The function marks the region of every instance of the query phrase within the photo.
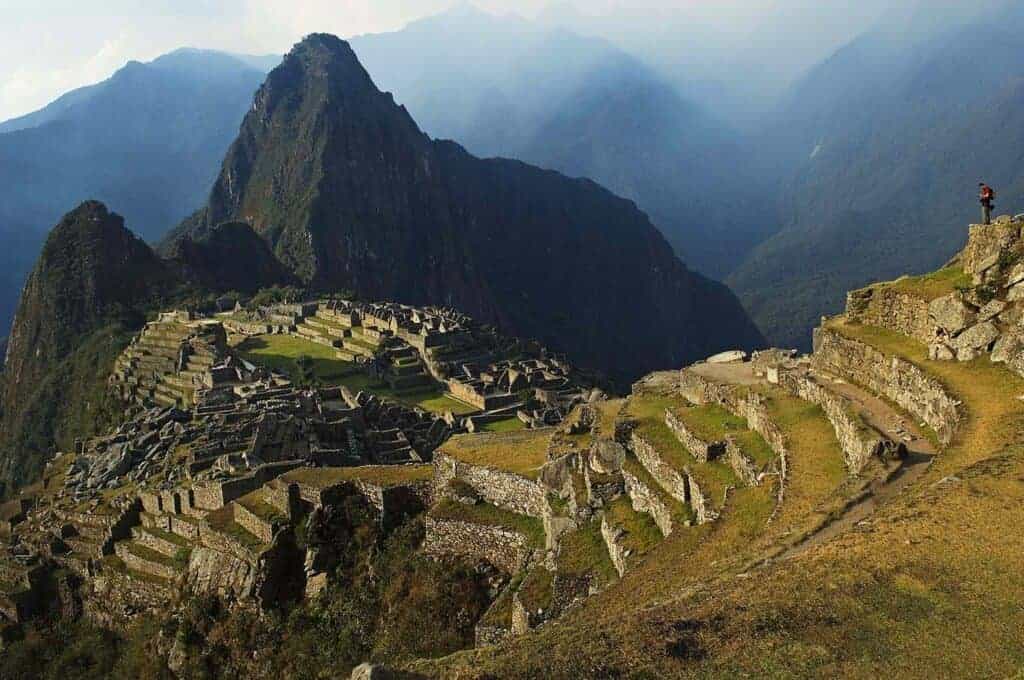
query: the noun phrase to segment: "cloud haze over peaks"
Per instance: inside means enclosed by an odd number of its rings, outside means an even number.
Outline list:
[[[0,121],[37,109],[70,89],[102,80],[132,59],[146,61],[185,45],[250,54],[282,53],[307,33],[328,32],[345,37],[396,30],[412,21],[467,4],[458,0],[227,0],[15,0],[2,0],[4,21],[0,23]],[[768,90],[776,89],[890,12],[907,13],[923,5],[928,11],[918,15],[938,24],[976,11],[987,3],[958,0],[860,0],[856,3],[834,3],[815,0],[473,0],[475,8],[497,14],[514,13],[548,26],[563,26],[583,34],[604,37],[662,69],[681,84],[694,79],[728,82],[763,80]]]

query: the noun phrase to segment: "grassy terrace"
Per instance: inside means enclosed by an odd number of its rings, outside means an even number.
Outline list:
[[[211,529],[233,540],[254,553],[260,553],[267,547],[262,541],[234,521],[232,508],[228,505],[207,514],[204,519]]]
[[[517,590],[521,602],[527,611],[535,612],[539,609],[547,610],[551,602],[552,592],[553,573],[537,564],[527,575]]]
[[[702,406],[675,408],[673,412],[695,435],[707,442],[724,440],[728,436],[733,437],[744,452],[759,466],[765,465],[776,456],[761,436],[748,428],[744,419],[737,416],[719,405],[702,405]]]
[[[451,411],[458,416],[479,411],[475,407],[448,396],[439,385],[422,389],[403,391],[392,390],[385,383],[375,380],[365,373],[357,364],[337,358],[337,349],[291,335],[266,335],[248,338],[235,348],[249,361],[283,373],[293,380],[301,381],[302,372],[297,362],[302,356],[312,359],[312,374],[321,384],[342,385],[355,392],[364,391],[411,406],[437,413]]]
[[[962,267],[954,266],[924,275],[913,277],[905,277],[893,282],[883,285],[897,291],[926,301],[930,301],[949,294],[959,288],[967,287],[972,284],[971,277],[963,272]]]
[[[600,521],[595,519],[574,532],[562,537],[560,551],[556,561],[559,573],[572,576],[593,575],[601,585],[607,584],[617,579],[618,575],[610,558],[600,530]]]
[[[127,575],[134,579],[156,585],[165,585],[169,582],[162,577],[128,568],[121,558],[115,555],[107,555],[102,558],[101,563],[103,568],[116,572]]]
[[[233,501],[256,516],[266,521],[271,523],[288,521],[288,516],[280,511],[278,508],[268,503],[264,498],[260,488]]]
[[[710,500],[713,507],[720,508],[726,487],[735,487],[739,485],[739,481],[730,467],[720,462],[702,464],[697,462],[686,448],[675,436],[664,422],[666,409],[678,410],[682,405],[680,398],[649,394],[631,397],[626,408],[626,413],[637,421],[636,432],[648,441],[671,467],[679,471],[689,468],[698,482],[703,492]]]
[[[418,465],[368,466],[341,468],[302,468],[291,471],[282,476],[283,481],[297,483],[322,489],[347,481],[361,481],[385,487],[428,481],[432,478],[433,469],[430,464]]]
[[[662,541],[662,535],[652,519],[649,515],[633,510],[629,497],[621,496],[606,507],[606,516],[610,525],[624,529],[623,543],[625,547],[631,551],[631,558],[644,555]]]
[[[983,459],[1009,445],[1024,440],[1024,404],[1016,398],[1024,394],[1024,379],[989,360],[987,355],[967,363],[930,361],[927,357],[927,348],[920,342],[884,329],[847,323],[839,317],[829,322],[828,327],[850,338],[872,346],[885,353],[897,355],[909,361],[936,378],[965,403],[966,419],[950,447],[939,456],[929,474],[933,477],[942,477]]]
[[[525,424],[517,418],[511,418],[486,424],[479,429],[483,432],[498,433],[513,432],[525,430]]]
[[[696,520],[691,507],[679,501],[667,493],[657,482],[636,458],[629,454],[623,464],[623,470],[631,474],[652,491],[670,510],[674,524],[680,527],[686,522]]]
[[[430,510],[430,516],[439,519],[458,521],[499,527],[520,533],[526,537],[532,547],[543,547],[545,543],[545,533],[541,520],[531,517],[510,512],[486,503],[480,503],[471,506],[462,504],[448,499],[444,499]]]
[[[765,387],[758,390],[768,398],[769,415],[785,434],[789,447],[789,478],[786,486],[785,501],[776,523],[785,530],[802,518],[814,517],[813,513],[842,487],[847,478],[844,458],[833,428],[820,407],[791,396],[775,388]]]
[[[441,447],[440,451],[456,459],[472,465],[510,472],[531,479],[539,478],[540,469],[546,462],[546,453],[553,429],[539,429],[514,432],[461,435],[454,437]]]
[[[614,677],[854,677],[859,678],[1018,677],[1024,664],[1024,576],[1019,564],[1024,548],[1024,420],[1024,380],[984,358],[968,363],[928,362],[923,345],[888,331],[847,324],[840,318],[827,324],[840,333],[911,361],[938,378],[964,401],[968,417],[954,443],[940,455],[926,477],[908,487],[865,526],[795,557],[749,571],[749,560],[774,545],[780,521],[763,530],[774,503],[772,486],[736,490],[720,522],[674,533],[621,581],[590,600],[558,626],[547,627],[506,647],[468,651],[442,660],[420,662],[416,670],[449,677],[463,671],[506,678],[546,677],[570,679],[581,660],[605,659],[601,674]],[[816,431],[824,439],[826,430],[810,415],[776,399],[771,406],[790,436],[794,466],[808,463]],[[802,471],[795,466],[786,504],[800,503]]]

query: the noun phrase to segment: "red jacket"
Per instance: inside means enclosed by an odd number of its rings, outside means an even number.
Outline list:
[[[992,188],[986,185],[981,188],[979,197],[982,202],[991,202],[995,197],[995,193]]]

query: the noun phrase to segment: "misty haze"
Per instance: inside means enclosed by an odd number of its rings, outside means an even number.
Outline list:
[[[0,31],[0,678],[263,678],[1018,677],[1024,670],[1024,586],[1018,577],[1024,513],[1024,44],[1024,0],[863,0],[851,6],[808,0],[375,0],[10,1]]]

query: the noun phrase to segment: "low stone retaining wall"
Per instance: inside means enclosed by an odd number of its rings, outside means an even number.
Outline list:
[[[655,447],[640,435],[634,432],[630,437],[630,447],[640,463],[671,496],[683,503],[690,503],[689,488],[686,477],[666,463],[660,456]]]
[[[473,559],[481,559],[508,573],[515,573],[525,566],[532,552],[527,538],[520,533],[499,527],[452,520],[444,520],[428,517],[425,520],[425,536],[422,546],[423,553],[432,556],[458,556]]]
[[[930,319],[928,302],[901,292],[888,286],[881,285],[866,288],[848,293],[846,308],[847,317],[852,321],[866,325],[888,329],[906,336],[915,338],[926,344],[934,340],[936,333],[936,324]]]
[[[860,417],[852,403],[845,397],[830,390],[805,373],[796,371],[785,371],[780,374],[780,386],[803,400],[820,406],[833,427],[838,441],[843,452],[848,470],[852,474],[859,474],[873,457],[884,457],[887,449],[896,448],[895,444],[866,425]]]
[[[440,497],[451,480],[458,479],[474,487],[477,491],[488,503],[515,513],[541,518],[549,512],[547,500],[547,489],[539,482],[511,473],[468,464],[442,453],[435,453],[434,462],[434,496]]]
[[[178,573],[173,567],[157,562],[151,562],[140,557],[131,552],[126,543],[118,543],[115,547],[117,556],[121,559],[128,568],[144,573],[164,578],[172,581],[177,578]]]
[[[259,539],[265,544],[270,544],[273,540],[276,527],[272,522],[256,514],[240,503],[232,503],[232,510],[234,521]]]
[[[663,536],[668,536],[672,533],[673,527],[671,512],[669,508],[658,495],[638,478],[623,469],[622,473],[626,493],[630,498],[634,511],[643,512],[651,516]]]
[[[690,506],[694,513],[697,524],[703,524],[717,520],[720,515],[713,508],[708,498],[703,492],[698,482],[688,468],[686,477],[690,502]]]
[[[826,328],[819,328],[814,330],[814,352],[812,365],[824,371],[845,377],[892,401],[922,420],[935,431],[941,443],[946,446],[951,442],[963,420],[964,414],[962,403],[944,387],[941,382],[910,362],[898,357],[886,355],[875,348]]]
[[[757,486],[759,483],[758,476],[758,472],[753,462],[745,454],[737,443],[731,438],[726,441],[726,449],[725,460],[729,465],[740,481],[746,486]]]
[[[704,463],[716,459],[725,453],[725,442],[720,441],[714,442],[705,442],[694,434],[670,409],[666,409],[665,416],[666,425],[699,463]]]
[[[625,549],[621,544],[621,528],[612,526],[608,521],[607,516],[603,516],[601,523],[601,533],[605,543],[611,560],[616,570],[620,577],[625,573],[628,567],[626,560]]]

